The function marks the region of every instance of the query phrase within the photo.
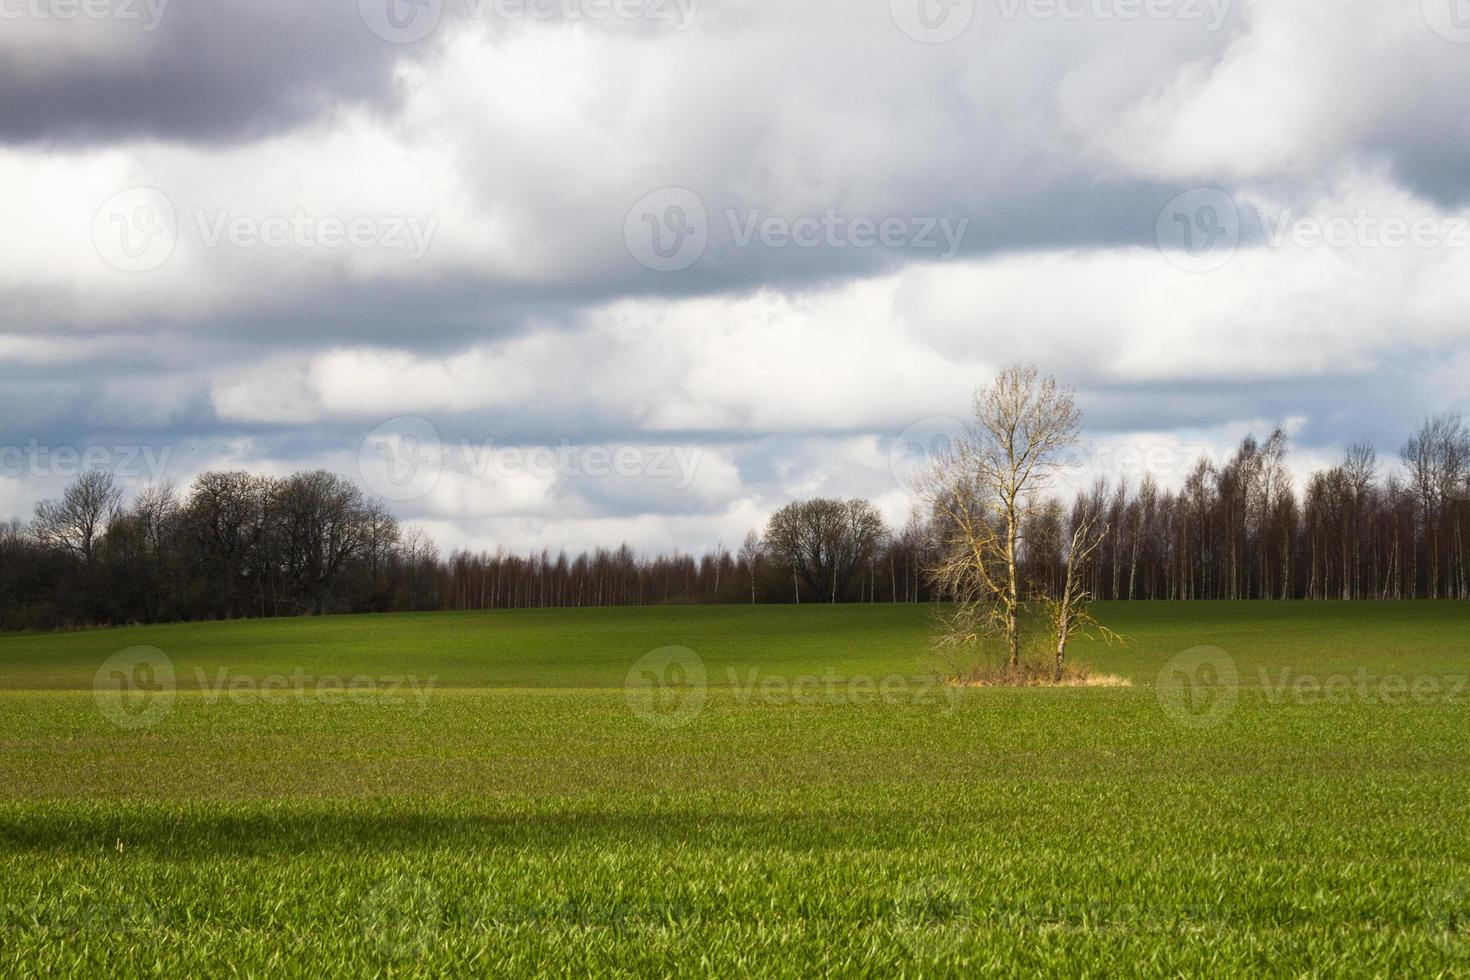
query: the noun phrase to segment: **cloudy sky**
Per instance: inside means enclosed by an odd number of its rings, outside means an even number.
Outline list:
[[[1030,360],[1075,386],[1088,417],[1088,470],[1147,472],[1175,484],[1194,456],[1284,422],[1300,468],[1332,460],[1346,442],[1369,436],[1390,457],[1425,413],[1470,408],[1470,6],[1456,0],[659,0],[0,0],[0,512],[23,514],[86,463],[113,466],[132,487],[223,466],[274,472],[321,466],[355,477],[447,546],[572,547],[628,541],[641,549],[734,545],[775,506],[800,495],[869,495],[897,520],[908,510],[902,476],[996,366]]]

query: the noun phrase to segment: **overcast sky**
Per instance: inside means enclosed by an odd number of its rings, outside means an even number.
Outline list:
[[[1424,414],[1470,408],[1470,11],[1461,0],[767,0],[177,0],[0,0],[0,512],[24,515],[88,461],[114,466],[131,486],[223,467],[279,472],[322,466],[357,478],[448,547],[732,547],[775,506],[804,495],[870,496],[896,521],[908,511],[902,476],[997,366],[1029,360],[1076,387],[1088,420],[1087,470],[1146,471],[1174,486],[1194,458],[1285,422],[1299,468],[1333,460],[1346,442],[1371,437],[1389,458]]]

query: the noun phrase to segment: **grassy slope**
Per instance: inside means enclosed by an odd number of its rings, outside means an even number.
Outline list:
[[[627,610],[219,624],[0,639],[0,815],[0,973],[147,972],[438,972],[933,973],[1014,970],[1127,975],[1181,973],[1462,975],[1470,971],[1470,942],[1450,928],[1470,914],[1470,705],[1453,701],[1298,703],[1257,688],[1257,669],[1449,675],[1470,670],[1470,611],[1463,606],[1157,605],[1103,610],[1134,642],[1091,658],[1140,682],[1133,689],[969,692],[954,702],[911,687],[885,703],[847,690],[790,704],[719,688],[686,727],[663,728],[636,717],[621,689],[629,664],[647,650],[675,642],[700,652],[715,686],[755,665],[764,676],[912,674],[925,661],[923,610],[885,607]],[[443,686],[427,701],[237,702],[184,692],[159,726],[121,732],[99,714],[89,688],[98,663],[117,649],[141,642],[167,650],[188,686],[195,665],[250,673],[437,674]],[[1202,643],[1227,649],[1241,667],[1240,705],[1216,726],[1197,731],[1170,720],[1150,686],[1168,657]]]

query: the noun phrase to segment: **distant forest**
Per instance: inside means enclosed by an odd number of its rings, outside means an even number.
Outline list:
[[[734,550],[721,547],[705,555],[638,555],[630,547],[526,555],[456,551],[445,556],[419,531],[406,531],[386,507],[340,476],[318,470],[278,479],[239,472],[205,472],[184,492],[154,486],[127,500],[109,472],[89,471],[29,518],[0,523],[0,629],[13,630],[170,621],[335,613],[703,603],[926,602],[939,600],[926,575],[943,531],[921,508],[901,528],[890,528],[868,501],[816,499],[786,505]],[[1263,441],[1248,437],[1222,465],[1201,458],[1176,492],[1145,478],[1138,483],[1099,481],[1070,501],[1051,499],[1031,508],[1022,536],[1024,573],[1032,582],[1056,584],[1073,528],[1093,514],[1107,527],[1104,541],[1085,570],[1095,598],[1129,600],[1470,598],[1470,559],[1464,538],[1470,521],[1470,433],[1457,415],[1428,419],[1387,466],[1367,443],[1350,447],[1340,463],[1295,486],[1287,467],[1288,439],[1279,429]]]

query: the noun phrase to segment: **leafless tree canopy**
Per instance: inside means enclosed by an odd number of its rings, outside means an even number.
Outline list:
[[[756,605],[758,580],[763,569],[765,554],[765,545],[757,531],[751,530],[747,534],[739,552],[739,561],[747,572],[750,584],[751,603]]]
[[[765,538],[772,561],[792,570],[794,579],[806,586],[809,595],[819,602],[836,602],[858,570],[870,565],[887,533],[881,516],[872,504],[864,500],[819,499],[791,503],[773,514],[767,526]]]
[[[1086,583],[1086,572],[1107,536],[1107,527],[1102,525],[1100,511],[1084,507],[1075,515],[1070,536],[1062,546],[1062,570],[1060,587],[1054,591],[1039,583],[1033,584],[1033,589],[1045,613],[1054,639],[1052,673],[1052,682],[1061,682],[1066,675],[1068,645],[1075,636],[1094,634],[1109,642],[1121,639],[1118,635],[1095,619],[1091,613],[1092,593]],[[1048,508],[1047,526],[1060,528],[1053,511],[1058,508]]]
[[[36,509],[34,527],[38,539],[66,550],[81,558],[88,567],[93,565],[100,536],[120,503],[122,494],[111,473],[103,471],[89,471],[67,487],[61,499],[41,503]]]
[[[1425,421],[1418,432],[1408,440],[1401,454],[1409,475],[1410,487],[1419,500],[1421,518],[1427,528],[1435,528],[1443,523],[1445,514],[1452,503],[1465,502],[1467,483],[1470,479],[1470,434],[1459,415],[1439,415]],[[1442,568],[1441,547],[1443,534],[1426,534],[1429,551],[1429,594],[1438,599],[1442,590]],[[1454,574],[1463,581],[1465,573],[1461,508],[1456,508],[1453,535],[1457,558]]]
[[[919,479],[919,490],[932,505],[938,527],[939,554],[932,573],[942,594],[955,600],[955,611],[944,619],[940,642],[964,648],[989,637],[1003,640],[1008,668],[1018,668],[1021,658],[1021,613],[1028,596],[1022,568],[1027,534],[1068,453],[1079,440],[1081,420],[1072,392],[1029,365],[1007,368],[974,395],[973,418],[960,437]]]

